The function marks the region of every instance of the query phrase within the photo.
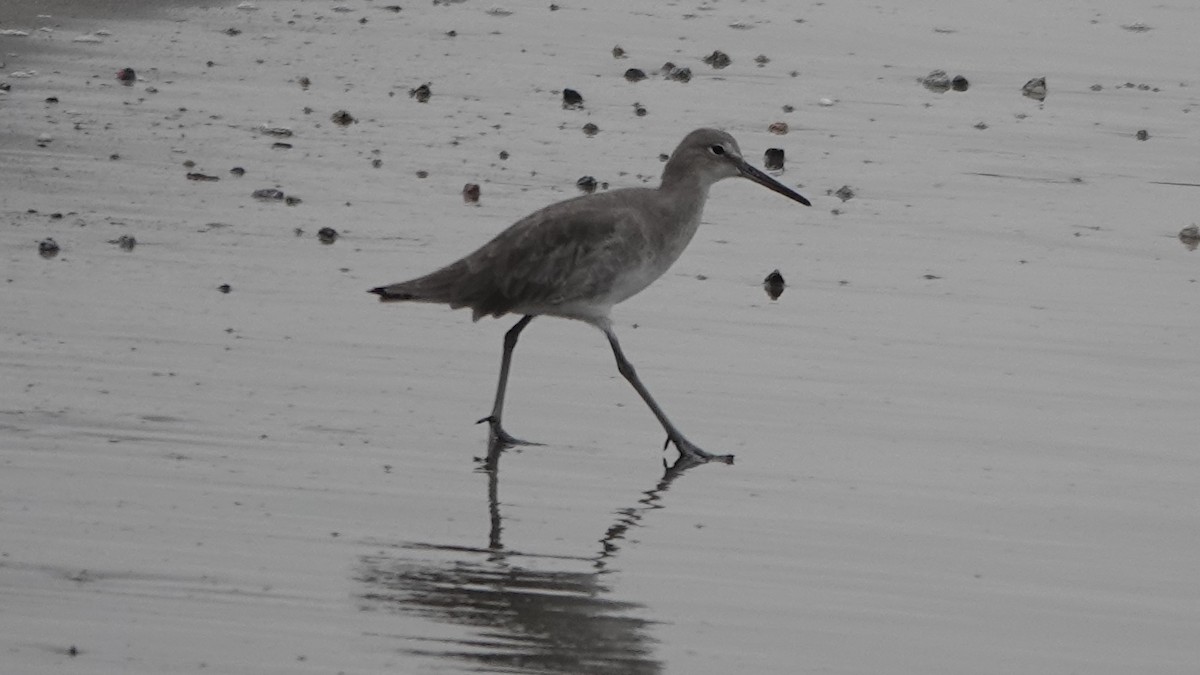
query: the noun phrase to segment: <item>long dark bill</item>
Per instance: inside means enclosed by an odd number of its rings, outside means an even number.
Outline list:
[[[742,162],[738,167],[742,176],[804,205],[811,206],[811,203],[803,196],[777,181],[765,173],[748,163]]]

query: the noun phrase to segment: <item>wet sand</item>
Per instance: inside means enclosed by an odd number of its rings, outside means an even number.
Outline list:
[[[15,672],[1021,673],[1190,673],[1200,658],[1195,494],[1200,481],[1194,438],[1200,258],[1175,237],[1195,214],[1194,9],[1111,2],[1080,10],[1029,3],[968,9],[943,1],[892,11],[861,3],[727,5],[409,4],[258,1],[255,9],[186,3],[143,18],[63,13],[62,26],[0,36],[0,244],[3,322],[0,339],[0,659]],[[379,305],[365,289],[424,273],[465,253],[534,208],[575,194],[585,174],[616,187],[656,183],[662,154],[699,125],[727,128],[757,165],[768,148],[786,149],[784,180],[815,201],[809,210],[735,180],[714,187],[701,230],[675,269],[613,314],[629,358],[676,423],[708,451],[736,453],[738,464],[664,473],[660,428],[617,372],[602,335],[579,323],[539,319],[521,336],[504,414],[511,433],[546,444],[506,453],[491,473],[480,464],[503,333],[513,321],[480,321],[440,307]],[[968,91],[931,92],[917,81],[938,68],[969,79]],[[761,282],[775,268],[788,280],[784,295],[770,301]],[[693,71],[686,84],[657,74],[666,60]],[[1048,78],[1044,103],[1020,94],[1033,77]],[[562,109],[563,86],[583,94],[583,110]],[[719,71],[701,60],[720,48],[733,62]],[[298,203],[255,200],[259,189],[277,189]],[[464,183],[481,185],[479,205],[463,204]],[[131,87],[114,77],[125,66],[140,76]],[[61,246],[53,258],[38,254],[47,237]],[[408,96],[429,82],[428,103]],[[631,66],[651,76],[631,84]]]

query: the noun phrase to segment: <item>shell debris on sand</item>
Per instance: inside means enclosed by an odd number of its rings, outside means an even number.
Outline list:
[[[470,204],[477,204],[481,195],[481,190],[479,185],[474,183],[468,183],[463,186],[462,193],[464,202]]]
[[[1029,98],[1036,100],[1040,102],[1044,101],[1047,95],[1047,86],[1045,77],[1031,78],[1023,87],[1022,90],[1023,95]]]

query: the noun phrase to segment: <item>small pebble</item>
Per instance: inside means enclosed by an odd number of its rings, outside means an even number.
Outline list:
[[[284,201],[287,206],[296,206],[303,202],[301,198],[289,195],[285,197]]]
[[[462,190],[462,195],[465,203],[473,204],[479,201],[481,194],[480,185],[472,183],[467,183]]]
[[[230,173],[238,177],[242,177],[245,173],[245,169],[239,166],[236,166],[230,169]]]
[[[329,245],[334,243],[339,238],[339,234],[333,227],[322,227],[317,234],[318,239],[322,244]]]
[[[1200,227],[1194,224],[1184,228],[1180,231],[1178,237],[1182,244],[1190,251],[1195,251],[1200,245]]]
[[[770,58],[763,54],[759,54],[761,55],[756,56],[754,60],[758,67],[762,67],[770,62]]]
[[[276,142],[271,145],[272,149],[281,150],[288,150],[293,148],[293,144],[282,142]]]
[[[685,67],[681,68],[674,68],[666,74],[667,79],[684,83],[689,82],[692,76],[691,69]]]
[[[639,103],[635,102],[634,105],[634,111],[636,116],[641,117],[645,116],[648,110]]]
[[[133,68],[126,67],[118,71],[116,75],[117,79],[125,86],[132,86],[132,84],[136,82],[137,76]]]
[[[39,254],[44,258],[49,259],[58,255],[60,251],[60,247],[53,238],[47,238],[39,242],[38,247]]]
[[[281,138],[285,138],[293,136],[293,132],[291,129],[284,127],[271,127],[261,126],[259,129],[262,134]]]
[[[779,148],[770,148],[765,152],[764,163],[766,169],[773,171],[783,171],[785,162],[785,153],[783,149]]]
[[[409,91],[409,96],[421,103],[427,103],[431,96],[431,92],[430,83],[425,83]]]
[[[1143,129],[1137,131],[1135,135],[1136,139],[1140,141],[1145,141],[1149,139],[1149,135],[1147,130]]]
[[[630,82],[639,82],[646,79],[647,77],[646,73],[640,69],[636,68],[631,68],[625,71],[624,76],[625,79]]]
[[[583,109],[583,97],[578,91],[568,88],[564,88],[562,92],[562,105],[563,109],[572,110]]]
[[[773,301],[778,299],[784,291],[785,285],[785,281],[779,270],[777,268],[764,279],[763,286],[769,298]]]
[[[229,284],[223,284],[218,286],[217,290],[224,294],[229,294],[232,289]]]
[[[716,50],[711,54],[703,58],[703,62],[711,66],[715,69],[723,69],[731,64],[731,59],[726,53]]]
[[[218,181],[220,177],[196,172],[191,172],[186,174],[187,180],[206,182],[211,182]]]
[[[842,202],[846,202],[854,197],[856,193],[850,186],[844,185],[832,194],[842,200]]]
[[[612,48],[612,56],[616,59],[622,59],[626,58],[626,52],[621,46],[617,45]]]
[[[383,164],[382,159],[378,158],[374,158],[372,161],[372,166],[377,169],[381,168]]]
[[[587,136],[592,137],[596,135],[600,131],[598,126],[593,123],[589,122],[583,126],[582,130]]]
[[[771,133],[778,135],[784,135],[788,133],[789,127],[786,122],[774,122],[769,125],[768,130]]]
[[[298,83],[302,90],[307,90],[311,85],[311,79],[307,76],[302,76],[298,79]]]
[[[918,78],[918,81],[926,88],[936,93],[943,93],[951,88],[951,81],[946,71],[939,69],[935,69],[923,78]]]
[[[969,87],[969,83],[967,79],[961,75],[956,75],[951,81],[951,87],[954,91],[961,92],[967,91]]]
[[[268,201],[282,201],[285,197],[284,193],[281,190],[273,188],[268,188],[256,190],[252,193],[252,197],[259,200]]]
[[[344,110],[339,110],[332,115],[331,116],[331,121],[340,126],[346,126],[358,122],[351,114]]]
[[[507,160],[510,156],[507,150],[502,150],[499,154],[499,158],[502,160]]]
[[[594,193],[599,182],[592,176],[584,176],[577,180],[576,185],[582,192],[589,194]]]
[[[108,243],[114,244],[125,251],[131,251],[137,246],[137,239],[131,235],[122,235],[116,239],[108,241]]]

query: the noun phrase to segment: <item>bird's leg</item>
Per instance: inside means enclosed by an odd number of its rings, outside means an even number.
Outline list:
[[[520,333],[533,319],[534,315],[526,315],[519,321],[505,334],[500,372],[493,409],[489,416],[479,420],[477,423],[488,422],[490,430],[490,440],[489,447],[506,447],[514,445],[537,445],[537,444],[517,439],[504,430],[501,423],[502,413],[512,355]]]
[[[703,450],[690,441],[679,432],[656,402],[648,390],[639,379],[633,366],[625,357],[615,334],[609,325],[605,324],[599,326],[605,333],[613,350],[619,371],[636,390],[660,422],[667,434],[669,443],[673,443],[682,455],[701,462],[718,461],[733,464],[733,455],[713,455]]]

